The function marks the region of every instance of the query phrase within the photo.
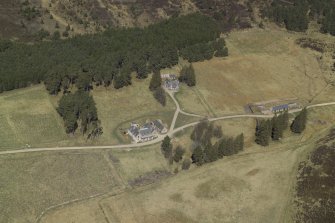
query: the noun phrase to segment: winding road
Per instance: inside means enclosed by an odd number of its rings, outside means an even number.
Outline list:
[[[139,148],[151,145],[156,144],[162,141],[167,135],[171,137],[175,134],[187,128],[192,127],[198,124],[201,120],[181,126],[182,127],[175,128],[176,121],[178,117],[179,113],[190,116],[202,118],[206,118],[205,116],[189,113],[182,111],[178,102],[175,98],[173,92],[167,91],[168,94],[172,99],[176,105],[176,110],[169,129],[168,133],[164,135],[160,135],[159,137],[154,140],[142,143],[132,144],[115,145],[107,146],[89,146],[67,147],[63,147],[41,148],[29,148],[25,149],[13,150],[4,151],[0,152],[0,155],[14,154],[21,153],[39,152],[50,151],[56,151],[79,150],[87,150],[108,149],[121,149],[125,148],[130,150],[135,148]],[[229,115],[220,117],[212,118],[207,119],[211,122],[221,120],[243,118],[272,118],[274,115],[268,115],[246,114],[238,114],[234,115]],[[335,105],[335,102],[330,102],[328,103],[324,103],[312,105],[305,107],[308,109],[317,107],[321,107]],[[298,109],[290,112],[291,113],[298,112],[302,109]]]

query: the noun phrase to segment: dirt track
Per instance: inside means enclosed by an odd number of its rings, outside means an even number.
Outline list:
[[[202,116],[188,113],[181,111],[179,103],[171,92],[168,92],[169,95],[173,100],[176,105],[176,110],[172,121],[168,133],[165,135],[161,135],[154,140],[142,143],[136,144],[110,145],[112,146],[92,146],[70,147],[62,147],[42,148],[22,149],[16,150],[4,151],[0,152],[0,155],[23,153],[35,152],[54,151],[79,150],[84,150],[105,149],[130,149],[139,148],[158,143],[162,141],[166,135],[170,136],[171,137],[176,133],[180,132],[187,128],[194,126],[201,121],[190,123],[175,129],[175,124],[179,113],[186,115],[198,117],[204,117]],[[224,116],[213,118],[207,118],[211,122],[221,120],[243,118],[270,118],[274,116],[270,115],[263,115],[241,114],[232,115]],[[324,103],[307,106],[308,109],[311,108],[328,106],[335,105],[335,102],[330,102],[328,103]],[[289,112],[292,113],[296,112],[300,110],[298,110]]]

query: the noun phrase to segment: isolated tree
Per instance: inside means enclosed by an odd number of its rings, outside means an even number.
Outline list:
[[[291,130],[292,132],[300,134],[301,133],[305,130],[306,126],[307,118],[307,110],[305,107],[295,118],[291,125]]]
[[[181,159],[182,161],[183,154],[184,156],[185,151],[181,146],[177,146],[176,151],[175,149],[175,153],[173,157],[173,159],[177,164]]]
[[[197,146],[194,150],[192,154],[192,159],[193,163],[194,163],[199,166],[203,164],[204,162],[204,153],[202,148],[200,147],[202,146]]]
[[[184,159],[182,163],[182,169],[184,170],[188,170],[190,168],[191,164],[191,160],[189,159]]]
[[[166,136],[162,142],[161,146],[161,150],[163,154],[166,159],[170,158],[172,155],[172,147],[171,140],[169,136]]]
[[[155,91],[156,90],[160,87],[161,87],[162,82],[161,75],[160,71],[156,69],[157,70],[154,70],[150,83],[149,88],[151,91]]]
[[[69,32],[66,30],[62,33],[63,37],[69,37]]]
[[[54,32],[52,36],[52,40],[57,41],[55,40],[59,40],[61,36],[59,31],[58,30]]]
[[[256,128],[256,132],[255,136],[256,136],[255,142],[260,145],[264,146],[268,146],[269,145],[269,141],[271,134],[271,121],[269,120],[261,120],[260,122],[259,120]]]

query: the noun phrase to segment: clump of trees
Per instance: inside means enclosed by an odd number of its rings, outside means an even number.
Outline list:
[[[192,155],[192,162],[199,166],[205,163],[213,162],[224,157],[225,156],[229,156],[237,153],[243,150],[244,146],[244,135],[242,134],[236,137],[227,137],[220,134],[215,133],[221,128],[215,127],[211,122],[211,124],[206,120],[205,120],[196,125],[191,135],[191,138],[194,143],[194,147]],[[214,145],[213,143],[213,137],[218,139]]]
[[[190,66],[184,66],[180,72],[179,81],[182,82],[186,83],[187,85],[191,87],[196,85],[196,78],[194,69],[192,64],[188,65]]]
[[[188,170],[190,168],[191,164],[192,163],[190,159],[184,159],[182,165],[182,169],[184,170]]]
[[[271,128],[271,120],[258,120],[258,124],[257,122],[255,137],[256,136],[255,142],[260,145],[264,146],[268,146],[269,144],[272,129]]]
[[[25,1],[21,3],[21,7],[20,11],[21,15],[27,19],[29,21],[35,19],[37,17],[41,17],[41,13],[39,9],[38,9],[34,6],[30,6],[30,4],[28,0]]]
[[[214,41],[198,43],[193,45],[190,45],[184,48],[180,51],[180,55],[185,59],[186,59],[190,62],[194,62],[207,60],[212,59],[214,55],[218,57],[224,57],[228,56],[228,50],[225,43],[224,39],[221,38]]]
[[[255,142],[260,145],[264,146],[268,146],[271,138],[274,141],[280,140],[283,136],[284,131],[289,128],[289,115],[287,111],[285,112],[275,116],[270,120],[271,119],[265,120],[258,120],[257,123],[255,137]],[[307,118],[307,110],[305,107],[295,118],[291,125],[290,126],[291,131],[294,133],[302,133],[304,130],[306,126]]]
[[[163,88],[162,87],[162,83],[161,74],[159,70],[154,70],[150,83],[149,88],[153,93],[154,98],[163,106],[167,105],[166,104],[166,94]]]
[[[59,88],[59,83],[71,76],[74,85],[81,76],[88,73],[91,77],[91,85],[102,85],[106,86],[113,85],[116,89],[131,85],[131,74],[136,73],[136,78],[146,78],[152,71],[173,66],[178,63],[179,56],[183,56],[184,49],[197,44],[205,44],[215,41],[219,36],[219,30],[214,20],[201,14],[193,14],[188,16],[175,17],[160,23],[143,28],[115,29],[109,29],[102,33],[78,36],[64,40],[60,39],[61,34],[57,30],[51,37],[52,41],[39,42],[34,44],[28,44],[13,42],[10,47],[0,53],[0,91],[6,91],[24,87],[45,81],[52,76],[55,81],[48,81],[48,89],[52,89],[52,93],[58,92],[53,89]],[[57,70],[57,75],[53,74]]]
[[[153,93],[155,99],[163,106],[167,105],[166,104],[166,95],[165,91],[162,87],[158,87]]]
[[[293,133],[297,133],[299,134],[303,132],[305,130],[307,121],[307,109],[305,108],[296,116],[291,125],[291,130]]]
[[[149,88],[151,91],[154,91],[160,87],[161,87],[162,83],[161,75],[160,70],[154,70],[153,73],[150,83]]]
[[[281,139],[283,136],[284,131],[288,128],[289,116],[288,112],[286,110],[285,112],[275,116],[270,120],[258,120],[258,123],[256,127],[256,131],[255,135],[256,137],[255,142],[260,145],[264,146],[268,146],[270,141],[270,138],[275,141]]]
[[[150,72],[177,65],[179,57],[186,48],[200,44],[206,45],[211,42],[219,43],[219,30],[215,21],[208,17],[197,13],[185,16],[175,17],[160,23],[143,28],[115,29],[109,29],[102,33],[78,36],[64,40],[60,39],[61,35],[59,31],[54,32],[50,41],[39,42],[34,44],[28,44],[0,40],[0,92],[26,87],[43,82],[50,94],[56,95],[62,90],[66,93],[73,84],[79,89],[80,93],[87,92],[95,86],[111,86],[118,89],[132,84],[132,74],[136,72],[136,77],[140,79],[147,78]],[[75,131],[79,113],[70,114],[60,113],[65,120],[66,131],[71,133]],[[151,86],[154,96],[162,105],[166,105],[166,98],[164,90],[157,83]],[[195,76],[187,77],[187,84],[191,86],[195,85]],[[42,31],[39,36],[43,39],[46,34]],[[70,106],[76,106],[75,102]]]
[[[174,162],[179,163],[179,160],[180,162],[183,158],[183,154],[184,156],[185,150],[179,145],[178,145],[175,150],[173,157]]]
[[[78,127],[80,127],[80,132],[83,134],[88,134],[88,138],[96,138],[102,134],[102,127],[100,126],[100,122],[98,118],[97,111],[93,98],[93,97],[88,94],[90,93],[79,90],[78,92],[62,95],[64,96],[60,99],[57,111],[63,119],[66,131],[69,134],[74,134]]]
[[[166,136],[162,142],[161,146],[161,150],[163,154],[166,159],[170,159],[172,156],[172,152],[173,146],[171,142],[171,138],[168,136]]]
[[[297,0],[289,1],[273,0],[270,6],[266,6],[266,8],[263,13],[274,21],[280,24],[284,24],[288,30],[299,31],[305,31],[308,27],[310,20],[315,19],[321,24],[321,31],[326,33],[330,33],[331,35],[335,35],[335,21],[334,17],[335,13],[335,2],[332,0]]]
[[[183,170],[185,170],[189,169],[191,164],[191,160],[187,158],[184,157],[185,153],[185,150],[182,146],[178,145],[174,150],[171,142],[171,138],[168,136],[166,136],[162,142],[161,147],[162,154],[163,154],[165,158],[169,161],[170,165],[174,163],[172,162],[179,163],[182,161],[181,166]],[[178,171],[178,167],[176,167],[175,172],[176,174]]]

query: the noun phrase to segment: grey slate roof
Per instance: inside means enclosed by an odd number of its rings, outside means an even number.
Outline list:
[[[288,104],[284,104],[282,105],[274,106],[272,109],[272,111],[284,110],[288,110],[289,107]]]
[[[156,127],[158,129],[161,131],[165,128],[164,127],[160,121],[156,120],[154,120],[153,123]]]
[[[152,135],[150,134],[152,134],[154,130],[150,123],[146,123],[139,131],[139,132],[142,138],[143,137],[147,137]]]
[[[136,126],[131,126],[129,130],[135,137],[139,135],[139,128]]]
[[[177,89],[179,86],[179,81],[177,80],[166,80],[165,82],[165,86],[170,89]]]

